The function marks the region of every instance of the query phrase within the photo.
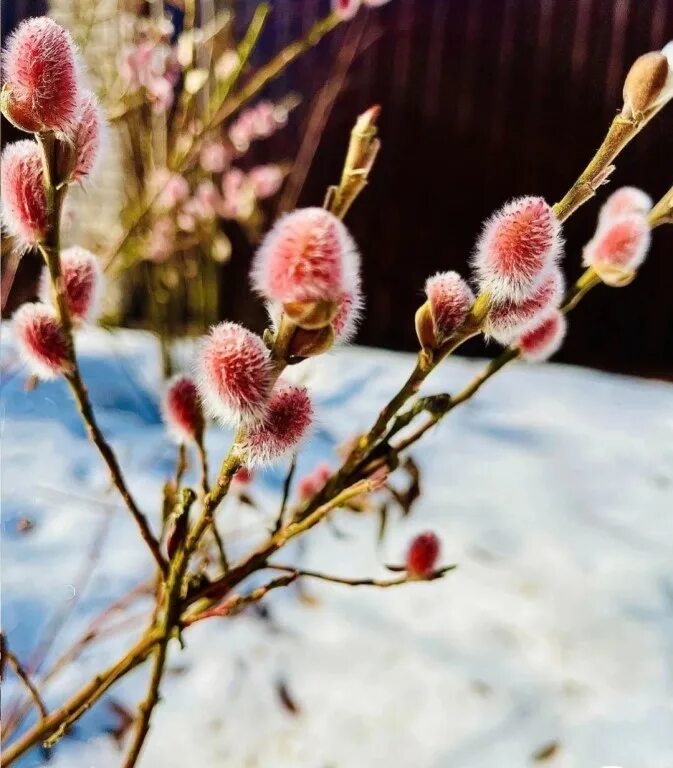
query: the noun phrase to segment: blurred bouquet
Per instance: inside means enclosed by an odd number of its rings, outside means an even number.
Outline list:
[[[152,3],[148,16],[142,13],[144,5],[127,3],[121,14],[116,13],[117,1],[101,0],[83,6],[74,0],[53,0],[54,16],[73,33],[110,125],[101,166],[85,192],[75,191],[64,212],[64,239],[83,243],[103,256],[105,270],[116,278],[106,300],[106,322],[153,329],[162,338],[166,373],[171,372],[169,342],[176,337],[201,333],[221,315],[220,285],[233,249],[228,235],[237,227],[252,244],[258,240],[290,165],[285,161],[255,164],[249,149],[283,128],[300,99],[291,93],[275,103],[258,95],[265,83],[280,71],[277,58],[257,74],[257,85],[242,95],[234,91],[247,66],[270,8],[265,4],[258,5],[242,42],[234,41],[236,14],[232,6],[216,13],[209,4],[188,3],[185,9],[166,3]],[[340,20],[335,17],[321,28],[323,34]]]

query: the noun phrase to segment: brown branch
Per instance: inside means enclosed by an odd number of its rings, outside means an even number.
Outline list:
[[[122,768],[133,768],[139,759],[142,748],[149,732],[151,716],[159,700],[159,691],[166,664],[168,645],[179,618],[182,586],[188,558],[182,558],[187,543],[183,540],[179,545],[171,563],[165,590],[163,613],[159,623],[160,639],[154,653],[154,658],[147,695],[140,707],[132,742]],[[186,517],[197,496],[189,489],[183,489],[181,503],[181,514]]]
[[[291,488],[297,465],[297,454],[295,453],[292,457],[289,467],[284,480],[281,503],[277,517],[273,528],[272,533],[275,534],[281,529],[290,493]]]
[[[259,601],[271,591],[275,589],[285,587],[293,583],[300,574],[293,572],[285,576],[273,580],[268,583],[257,588],[247,595],[235,595],[230,598],[220,605],[202,612],[193,614],[184,618],[182,622],[182,626],[188,626],[208,618],[221,617],[230,616],[238,612],[248,605]]]
[[[208,472],[209,474],[207,453],[205,449],[203,433],[197,438],[196,442],[201,468],[201,489],[204,500],[209,491],[209,487]],[[217,523],[214,516],[211,523],[211,531],[218,551],[220,562],[223,572],[227,572],[229,568],[228,560],[223,540],[221,535],[217,527]]]
[[[131,746],[123,764],[123,768],[133,768],[136,764],[149,731],[151,715],[159,700],[159,690],[165,667],[169,637],[167,635],[159,644],[155,652],[148,692],[146,698],[139,708],[139,717]]]
[[[594,195],[599,186],[604,183],[612,170],[612,164],[618,155],[628,144],[650,121],[659,112],[660,108],[649,111],[646,115],[630,116],[619,114],[614,118],[602,143],[585,169],[564,197],[557,203],[553,207],[555,214],[562,223],[566,220],[582,205]]]
[[[93,538],[80,573],[74,581],[74,597],[53,614],[43,631],[34,651],[30,655],[26,665],[27,671],[36,676],[43,664],[60,632],[77,606],[80,599],[90,582],[103,549],[103,544],[109,532],[112,515],[107,514]],[[7,712],[3,712],[3,732],[6,739],[18,726],[27,710],[19,701],[7,707]]]
[[[67,728],[95,703],[115,682],[137,666],[145,659],[158,640],[158,633],[148,633],[119,660],[110,667],[95,677],[62,705],[25,733],[5,750],[0,757],[1,765],[8,766],[38,742],[48,738],[51,745],[66,732]]]
[[[26,688],[30,697],[42,720],[48,717],[48,710],[37,689],[30,677],[18,658],[9,648],[3,634],[1,643],[2,647],[2,657],[4,662],[10,666]]]
[[[382,479],[359,480],[351,486],[341,491],[301,520],[295,520],[282,528],[254,552],[249,555],[240,563],[230,569],[229,573],[189,597],[187,603],[193,603],[202,599],[213,601],[219,600],[235,586],[253,572],[265,567],[269,557],[281,548],[291,539],[306,532],[317,524],[332,511],[345,504],[352,499],[360,495],[367,494],[380,487]]]
[[[73,355],[73,371],[65,376],[75,397],[79,412],[86,426],[88,435],[108,467],[113,482],[120,494],[136,523],[141,535],[162,573],[166,574],[167,566],[161,553],[159,544],[152,532],[145,516],[140,510],[127,486],[115,454],[103,435],[96,420],[86,387],[81,377],[76,359]]]
[[[456,569],[457,565],[453,564],[436,570],[425,578],[414,577],[406,573],[399,577],[387,580],[383,579],[366,578],[356,579],[335,576],[315,571],[302,569],[284,565],[267,563],[266,568],[295,574],[298,577],[306,577],[337,584],[356,587],[361,586],[367,586],[381,588],[387,588],[420,581],[433,581],[441,578],[447,573]]]
[[[343,87],[348,72],[360,48],[368,19],[367,15],[361,15],[350,27],[329,78],[313,102],[303,135],[302,141],[291,170],[286,179],[283,191],[277,207],[278,214],[294,209],[310,169],[322,135],[337,98]]]
[[[97,423],[78,365],[72,330],[72,324],[60,261],[60,220],[62,207],[68,185],[61,185],[56,174],[59,166],[59,155],[61,142],[57,141],[53,134],[40,135],[40,144],[43,152],[45,185],[49,204],[50,225],[48,234],[40,249],[45,259],[50,277],[54,300],[60,324],[67,342],[69,365],[64,375],[74,396],[80,414],[85,424],[88,435],[108,467],[113,482],[134,519],[144,540],[162,572],[166,573],[166,565],[160,551],[159,543],[152,533],[146,518],[138,507],[126,484],[115,454],[103,435]]]

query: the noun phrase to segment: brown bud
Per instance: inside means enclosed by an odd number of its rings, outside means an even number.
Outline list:
[[[15,126],[24,131],[34,133],[42,130],[42,124],[36,121],[30,110],[29,104],[20,101],[15,98],[13,93],[9,84],[5,82],[0,93],[0,110],[7,120]]]
[[[314,330],[299,328],[293,334],[288,351],[290,357],[299,357],[303,358],[307,357],[316,356],[325,352],[333,346],[335,337],[332,327],[328,325],[322,328]]]
[[[634,117],[640,116],[656,106],[658,98],[666,84],[669,70],[669,64],[666,56],[659,51],[647,53],[639,57],[631,67],[626,77],[623,88],[624,108],[622,114]]]
[[[436,348],[438,341],[436,334],[434,321],[432,315],[430,304],[427,300],[417,311],[415,315],[415,324],[417,336],[422,348],[431,350]]]
[[[337,311],[337,303],[332,301],[324,300],[316,300],[318,301],[296,302],[287,303],[283,307],[285,312],[292,321],[302,328],[310,330],[321,329],[330,324]]]

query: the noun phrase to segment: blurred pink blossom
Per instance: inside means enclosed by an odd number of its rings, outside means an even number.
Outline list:
[[[282,185],[284,177],[284,173],[280,166],[273,164],[268,164],[255,167],[248,173],[248,181],[252,189],[255,196],[259,199],[266,199],[276,194]]]
[[[126,47],[121,53],[120,68],[121,76],[130,92],[134,93],[143,88],[147,91],[153,104],[154,109],[160,112],[168,110],[172,105],[174,97],[174,87],[180,75],[180,68],[173,48],[165,44],[157,44],[149,40],[144,40],[137,44]]]
[[[223,201],[217,188],[213,182],[208,180],[200,182],[195,191],[194,199],[199,207],[200,217],[204,219],[210,219],[214,218]]]
[[[225,174],[222,183],[223,198],[220,208],[220,212],[223,217],[231,219],[247,219],[253,211],[255,199],[253,191],[244,172],[238,168],[233,168]]]
[[[205,144],[200,153],[200,163],[202,170],[208,173],[216,173],[223,172],[227,167],[231,158],[231,152],[227,146],[221,142]]]
[[[235,122],[229,127],[229,137],[232,143],[239,152],[245,152],[253,141],[269,137],[286,122],[286,113],[268,101],[262,101],[243,111]]]
[[[170,256],[173,250],[175,239],[175,231],[173,223],[167,215],[156,220],[151,230],[147,252],[147,260],[159,263],[166,261]]]
[[[180,174],[176,173],[172,173],[166,169],[161,169],[154,173],[154,182],[160,191],[157,200],[157,205],[161,208],[169,210],[177,206],[188,198],[190,191],[189,182]]]

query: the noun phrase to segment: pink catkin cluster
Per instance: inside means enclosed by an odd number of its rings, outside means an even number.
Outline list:
[[[322,208],[308,208],[298,210],[281,218],[267,235],[257,253],[254,260],[251,274],[253,286],[259,294],[270,301],[285,304],[294,302],[337,301],[344,292],[353,291],[359,270],[359,258],[354,243],[341,221]]]
[[[565,316],[557,309],[551,309],[540,319],[536,325],[524,333],[519,340],[518,344],[522,358],[531,362],[540,362],[548,359],[560,349],[566,333],[567,323]]]
[[[97,259],[90,251],[78,246],[73,246],[61,252],[61,268],[70,315],[75,323],[84,322],[93,322],[98,318],[103,290],[103,274]],[[40,284],[40,297],[46,304],[51,300],[51,286],[49,274],[45,267],[42,274]]]
[[[319,463],[312,472],[302,478],[298,484],[298,492],[299,496],[302,501],[308,500],[322,490],[332,473],[330,467],[325,463]]]
[[[485,333],[505,345],[510,344],[516,337],[537,324],[538,319],[551,308],[558,307],[563,300],[565,288],[565,280],[559,267],[553,267],[548,273],[540,285],[530,297],[520,302],[508,301],[492,304],[484,324]]]
[[[260,420],[266,413],[272,383],[269,353],[261,338],[236,323],[223,322],[212,328],[199,351],[198,362],[198,386],[203,401],[210,414],[226,424],[235,425],[241,423],[250,424]]]
[[[645,260],[650,244],[651,232],[647,217],[652,204],[651,200],[643,191],[630,187],[626,187],[618,190],[609,197],[600,212],[597,229],[593,237],[585,247],[583,253],[584,266],[592,267],[607,285],[618,286],[628,283]]]
[[[653,204],[652,198],[642,190],[630,186],[626,186],[618,189],[611,194],[603,205],[599,213],[599,223],[605,223],[615,219],[624,215],[635,214],[647,215],[651,209]]]
[[[61,327],[53,310],[44,303],[28,303],[21,306],[12,317],[15,336],[21,355],[30,371],[40,378],[47,380],[55,378],[67,369],[68,353],[67,343]]]
[[[184,443],[200,439],[204,428],[204,419],[197,385],[191,377],[183,374],[178,374],[169,381],[162,405],[163,416],[170,432],[177,442]]]
[[[337,310],[331,322],[331,326],[337,343],[348,343],[355,337],[362,312],[364,302],[358,278],[357,282],[354,286],[353,290],[342,293],[337,301]]]
[[[463,278],[456,272],[450,271],[433,275],[426,282],[425,289],[429,304],[436,338],[440,340],[451,335],[465,320],[474,302],[475,298],[473,293]]]
[[[440,553],[441,547],[439,538],[432,532],[428,531],[420,534],[415,537],[411,543],[408,550],[405,563],[407,572],[412,578],[425,579],[432,575],[436,567]]]
[[[287,121],[287,110],[267,100],[263,100],[242,111],[238,118],[229,127],[228,135],[232,145],[238,153],[244,153],[254,141],[267,138],[274,134]]]
[[[473,262],[480,290],[488,294],[495,303],[524,301],[532,296],[550,269],[556,264],[562,253],[562,241],[559,222],[551,208],[544,199],[537,197],[524,197],[511,201],[485,222],[482,233],[476,244]]]
[[[96,98],[92,93],[86,92],[80,104],[75,126],[72,135],[75,154],[75,163],[72,175],[74,181],[81,182],[93,176],[100,156],[103,142],[103,134],[105,123],[100,107]]]
[[[269,402],[264,418],[248,430],[243,447],[246,464],[251,467],[269,464],[281,458],[296,447],[304,438],[308,432],[313,420],[313,407],[306,387],[293,385],[282,381],[277,383]]]
[[[44,240],[48,230],[48,210],[43,178],[42,158],[37,143],[30,140],[23,140],[8,145],[2,153],[1,170],[2,196],[2,218],[5,228],[16,240],[18,247],[23,250],[35,246]]]
[[[158,113],[163,113],[170,109],[174,100],[174,89],[179,79],[181,72],[180,67],[174,48],[166,43],[159,43],[148,39],[140,42],[136,45],[126,47],[122,52],[120,59],[120,74],[129,91],[133,94],[142,88],[151,101],[154,111]]]
[[[50,130],[69,133],[73,126],[79,106],[79,79],[74,45],[68,32],[46,16],[23,21],[10,37],[3,58],[4,79],[3,92],[3,112],[18,127],[29,132],[34,132]]]

